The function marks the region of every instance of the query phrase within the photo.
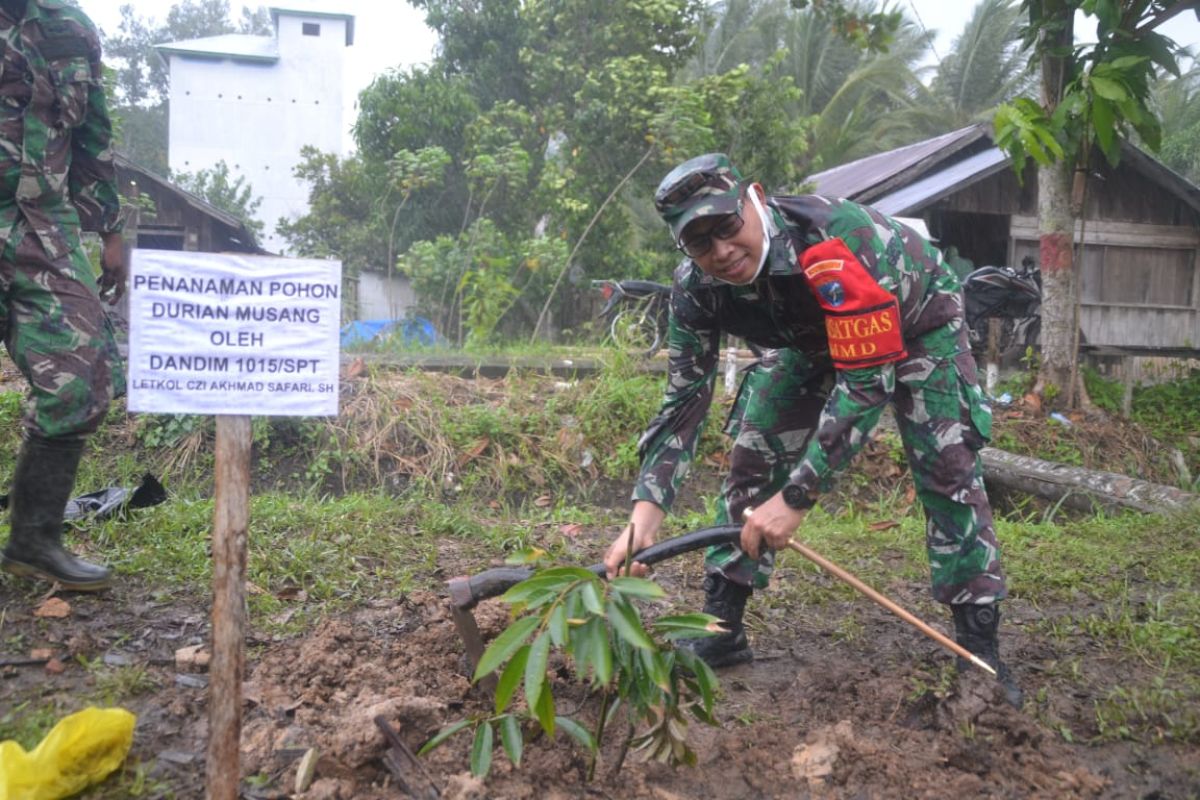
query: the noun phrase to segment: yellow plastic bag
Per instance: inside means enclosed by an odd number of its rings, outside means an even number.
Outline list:
[[[136,716],[121,708],[103,709],[89,708],[61,719],[32,752],[27,753],[14,740],[0,742],[0,800],[60,800],[102,781],[123,762],[131,746]]]

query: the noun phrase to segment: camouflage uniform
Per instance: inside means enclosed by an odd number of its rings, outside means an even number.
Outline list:
[[[669,337],[669,385],[661,409],[640,442],[642,468],[632,496],[669,508],[690,464],[702,422],[711,403],[722,331],[767,348],[779,348],[744,377],[726,432],[734,437],[730,473],[724,484],[720,522],[740,520],[743,509],[761,503],[790,481],[810,495],[827,488],[831,476],[853,458],[874,428],[886,403],[891,402],[927,521],[927,544],[934,597],[942,603],[987,603],[1004,597],[1004,581],[978,451],[990,436],[991,412],[979,387],[968,343],[960,284],[937,249],[910,228],[867,207],[823,196],[769,198],[775,228],[763,272],[750,284],[738,287],[712,279],[688,258],[675,270]],[[891,360],[855,367],[845,353],[831,354],[830,334],[837,334],[837,284],[816,285],[805,263],[808,252],[836,244],[839,239],[863,267],[868,280],[894,306],[900,326]],[[731,545],[707,554],[707,567],[742,585],[766,586],[772,562],[770,553],[755,563]]]
[[[82,12],[60,0],[29,0],[23,19],[14,20],[8,11],[0,10],[0,214],[0,326],[8,352],[32,386],[24,424],[28,431],[46,438],[78,438],[98,427],[112,398],[124,392],[124,373],[110,325],[99,300],[95,273],[80,244],[80,228],[105,233],[120,231],[120,210],[110,145],[111,131],[101,79],[100,46],[94,26]]]

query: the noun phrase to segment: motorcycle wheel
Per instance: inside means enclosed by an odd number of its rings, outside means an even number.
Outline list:
[[[656,321],[642,309],[625,309],[615,315],[610,326],[610,336],[615,345],[625,351],[646,356],[653,355],[661,345],[662,334]]]

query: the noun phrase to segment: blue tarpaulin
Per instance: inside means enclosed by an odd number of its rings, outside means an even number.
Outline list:
[[[353,345],[365,343],[390,336],[399,331],[405,345],[418,345],[431,346],[437,344],[438,338],[435,328],[429,320],[419,317],[400,320],[361,320],[350,322],[341,329],[340,341],[343,348]]]

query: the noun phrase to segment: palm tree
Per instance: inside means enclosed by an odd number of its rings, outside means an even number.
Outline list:
[[[921,80],[931,68],[919,66],[931,50],[932,34],[905,20],[886,53],[865,53],[837,36],[828,20],[810,10],[796,11],[787,0],[726,0],[713,6],[713,24],[705,36],[701,55],[688,67],[691,74],[717,74],[744,62],[760,69],[775,52],[783,51],[781,63],[774,67],[777,74],[790,76],[804,94],[794,114],[814,119],[809,150],[802,157],[802,175],[953,130],[987,117],[996,105],[1022,90],[1032,78],[1018,50],[1021,15],[1016,0],[981,0],[947,57],[938,64],[928,87]],[[872,0],[857,0],[858,11],[875,9]]]
[[[905,19],[886,53],[860,56],[852,69],[842,74],[833,92],[827,96],[821,90],[828,77],[814,73],[814,100],[820,103],[812,108],[817,117],[809,156],[811,168],[805,171],[810,173],[910,143],[924,136],[905,124],[903,113],[911,106],[911,98],[922,90],[920,62],[929,49],[932,36]],[[823,63],[831,65],[844,60],[844,56],[837,52],[838,44],[828,44],[828,48],[835,51],[823,59]],[[836,76],[835,67],[828,69]]]
[[[1036,78],[1027,67],[1026,59],[1020,50],[1022,14],[1019,4],[1009,0],[981,0],[961,34],[954,41],[951,52],[939,65],[927,96],[935,103],[937,112],[949,116],[939,126],[938,133],[963,127],[973,122],[991,118],[993,109],[1001,103],[1025,91]]]
[[[1178,78],[1163,77],[1155,88],[1153,99],[1162,124],[1163,137],[1159,157],[1170,167],[1194,183],[1200,183],[1200,66],[1195,66]]]
[[[722,0],[711,5],[701,33],[702,42],[698,55],[684,71],[682,77],[686,79],[721,74],[744,63],[760,69],[780,45],[779,26],[791,10],[787,0]]]

